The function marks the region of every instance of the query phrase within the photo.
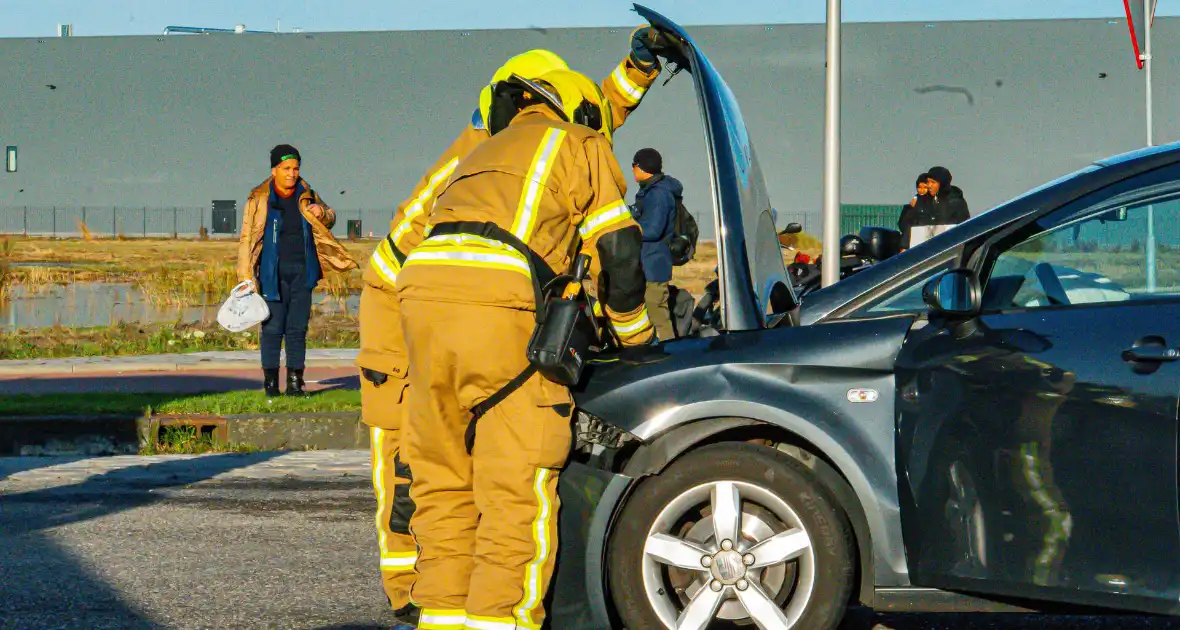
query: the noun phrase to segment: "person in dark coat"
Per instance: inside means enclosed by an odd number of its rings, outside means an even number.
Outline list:
[[[935,166],[928,170],[928,190],[931,197],[931,207],[939,225],[954,224],[962,223],[970,218],[969,209],[961,189],[952,185],[952,176],[949,170],[941,166]]]
[[[642,255],[642,264],[647,284],[645,299],[648,313],[659,339],[668,340],[677,338],[672,321],[669,284],[672,278],[672,257],[669,242],[673,234],[678,199],[683,195],[683,185],[678,180],[663,173],[662,156],[654,148],[643,148],[636,153],[633,160],[633,174],[639,186],[632,209],[632,216],[639,224],[643,234]]]
[[[914,246],[953,226],[970,218],[969,210],[961,189],[951,184],[951,175],[948,169],[940,166],[930,168],[926,175],[928,198],[927,203],[915,202],[912,213],[904,214],[905,226],[899,218],[899,226],[903,233],[903,248]]]

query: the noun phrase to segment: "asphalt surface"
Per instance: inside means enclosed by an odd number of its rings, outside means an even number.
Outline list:
[[[368,458],[365,451],[322,451],[309,453],[91,458],[0,458],[0,628],[240,628],[377,629],[391,624],[378,582],[373,546]],[[1137,617],[1053,617],[1010,615],[894,615],[874,618],[877,630],[1159,629],[1180,629],[1180,620]]]
[[[212,370],[191,370],[131,373],[116,371],[56,374],[0,375],[0,396],[23,394],[38,395],[104,393],[171,393],[182,394],[217,393],[258,389],[262,388],[262,370],[256,366],[244,369]],[[316,391],[326,389],[359,389],[359,377],[356,367],[328,367],[324,368],[309,368],[304,372],[308,391]],[[285,372],[280,372],[280,378],[285,388]]]

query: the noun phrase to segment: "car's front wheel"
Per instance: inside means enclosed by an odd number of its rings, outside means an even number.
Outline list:
[[[610,541],[608,568],[612,599],[625,627],[633,630],[663,628],[680,630],[745,626],[779,630],[798,628],[825,630],[838,626],[854,584],[853,538],[848,520],[808,469],[775,449],[743,443],[725,443],[704,447],[677,460],[662,473],[644,480],[624,506]]]

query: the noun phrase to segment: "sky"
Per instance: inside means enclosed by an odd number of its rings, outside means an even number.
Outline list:
[[[242,23],[250,30],[291,32],[385,30],[544,28],[622,26],[639,23],[627,0],[127,0],[0,0],[0,37],[55,37],[57,23],[73,23],[74,36],[140,35],[161,34],[166,26],[230,28]],[[1110,0],[843,0],[843,20],[853,22],[1090,18],[1125,18],[1122,1]],[[646,0],[645,5],[684,25],[723,24],[811,23],[825,21],[825,0]],[[1160,0],[1158,15],[1180,15],[1180,0]]]

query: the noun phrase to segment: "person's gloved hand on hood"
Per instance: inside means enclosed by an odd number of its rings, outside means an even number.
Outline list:
[[[642,69],[647,70],[660,65],[657,55],[662,55],[666,57],[677,55],[677,51],[672,47],[668,35],[648,25],[644,25],[635,29],[632,33],[631,40],[631,57],[634,63]]]

